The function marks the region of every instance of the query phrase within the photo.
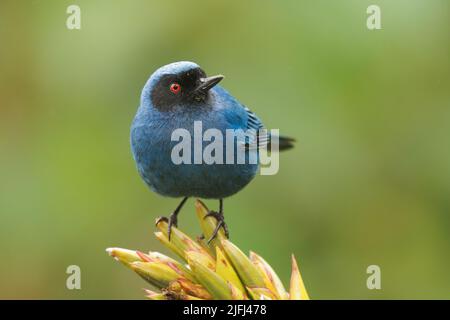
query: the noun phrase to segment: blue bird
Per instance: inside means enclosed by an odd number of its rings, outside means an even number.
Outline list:
[[[223,209],[223,199],[236,193],[245,187],[255,176],[259,167],[258,163],[247,161],[243,164],[234,163],[187,163],[175,164],[172,157],[172,151],[177,142],[172,139],[173,132],[181,128],[195,136],[194,121],[201,121],[203,131],[214,128],[225,135],[227,129],[258,130],[264,128],[258,117],[238,101],[218,84],[224,77],[220,75],[208,77],[198,65],[192,62],[183,61],[165,65],[154,72],[147,81],[141,93],[140,104],[131,127],[131,148],[140,176],[153,191],[163,196],[184,198],[168,218],[162,217],[157,221],[164,220],[168,222],[168,231],[169,241],[172,226],[177,226],[177,216],[187,199],[191,197],[219,200],[219,212],[211,211],[206,215],[217,218],[217,226],[208,242],[214,238],[221,227],[228,238],[228,228],[224,220]],[[268,147],[272,140],[270,136],[261,137],[257,133],[255,137],[257,144],[257,148],[251,148],[248,138],[234,138],[233,142],[244,144],[246,160],[258,153],[259,148]],[[293,147],[293,138],[278,137],[278,149],[283,150]],[[223,144],[225,153],[228,141]],[[206,146],[208,142],[202,141],[202,147]],[[236,161],[236,154],[232,157]]]

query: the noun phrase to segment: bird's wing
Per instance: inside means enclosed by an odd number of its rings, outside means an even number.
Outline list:
[[[244,106],[247,116],[247,129],[249,133],[249,138],[245,145],[245,149],[259,149],[267,146],[268,142],[269,142],[270,138],[264,127],[264,126],[260,119],[251,110]]]
[[[245,137],[238,138],[238,144],[242,147],[249,150],[252,149],[258,149],[267,146],[270,139],[260,119],[247,107],[239,102],[224,89],[217,85],[214,89],[215,89],[219,96],[222,97],[221,105],[225,105],[224,114],[230,126],[235,129],[241,129],[245,131]]]
[[[247,114],[247,129],[253,129],[258,130],[264,128],[264,127],[261,121],[256,115],[256,114],[246,107],[244,107],[245,110]]]

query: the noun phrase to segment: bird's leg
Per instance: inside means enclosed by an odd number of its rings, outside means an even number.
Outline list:
[[[171,234],[171,230],[172,226],[178,227],[177,226],[177,216],[180,211],[188,198],[189,197],[185,197],[179,204],[173,212],[174,213],[170,214],[169,218],[165,217],[161,217],[157,219],[156,224],[156,226],[159,222],[164,221],[166,221],[168,224],[168,231],[167,229],[168,237],[169,242],[170,240]]]
[[[229,233],[228,228],[224,220],[223,209],[223,198],[219,200],[220,205],[219,212],[211,211],[210,211],[206,214],[204,218],[210,217],[214,217],[217,221],[217,225],[210,238],[207,242],[208,244],[216,237],[219,230],[222,227],[224,231],[227,238],[229,238]]]

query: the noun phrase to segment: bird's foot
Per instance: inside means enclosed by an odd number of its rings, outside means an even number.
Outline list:
[[[155,225],[157,225],[161,222],[164,221],[168,223],[168,230],[167,228],[168,239],[170,242],[171,234],[171,230],[173,226],[177,227],[178,220],[177,219],[177,215],[174,213],[172,213],[168,218],[166,217],[159,217],[156,221]]]
[[[221,227],[223,228],[226,238],[229,238],[229,233],[227,225],[225,222],[223,212],[221,212],[209,211],[204,217],[204,219],[208,217],[214,217],[217,221],[217,225],[210,238],[207,242],[208,246],[212,240],[216,237]]]

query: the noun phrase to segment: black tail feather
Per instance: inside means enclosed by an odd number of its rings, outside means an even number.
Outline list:
[[[295,139],[288,137],[280,136],[279,139],[279,150],[281,151],[288,150],[294,147],[294,145]]]
[[[294,145],[295,139],[293,138],[283,136],[279,136],[278,139],[278,149],[279,151],[283,151],[288,150],[294,147]],[[267,145],[268,150],[271,150],[272,139],[270,138],[269,142]]]

